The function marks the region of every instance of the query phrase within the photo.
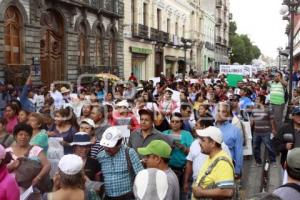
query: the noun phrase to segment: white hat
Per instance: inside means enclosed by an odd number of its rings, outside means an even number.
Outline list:
[[[212,126],[210,126],[202,130],[196,130],[196,134],[197,133],[199,137],[208,137],[215,141],[216,142],[220,144],[223,142],[223,138],[222,133],[219,128]]]
[[[81,157],[78,156],[74,154],[69,154],[64,156],[59,160],[58,167],[64,174],[69,175],[73,175],[77,174],[82,170],[83,166],[83,162],[81,158]]]
[[[104,132],[102,136],[102,138],[100,142],[100,145],[106,147],[110,148],[115,147],[116,143],[122,138],[122,134],[120,130],[118,128],[114,127],[111,127],[107,128]]]
[[[137,200],[164,200],[166,196],[168,189],[168,181],[166,173],[161,170],[153,168],[149,168],[141,171],[137,174],[134,182],[133,191],[135,196]]]
[[[60,90],[62,94],[65,93],[70,92],[70,90],[65,87],[62,87]]]
[[[93,128],[95,128],[95,124],[93,120],[89,118],[86,118],[80,121],[82,122],[79,123],[83,123],[84,122],[88,124]]]
[[[115,105],[118,107],[125,106],[127,109],[129,106],[129,105],[127,101],[128,100],[123,100],[119,102]]]

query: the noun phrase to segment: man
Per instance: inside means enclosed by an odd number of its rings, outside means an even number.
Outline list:
[[[283,167],[286,160],[287,154],[287,152],[292,149],[300,147],[300,107],[295,107],[292,111],[292,118],[291,122],[282,126],[277,133],[273,139],[273,145],[274,147],[277,152],[281,152],[281,164]]]
[[[182,114],[183,122],[183,127],[182,129],[190,132],[191,134],[192,132],[193,127],[194,129],[195,124],[195,120],[192,118],[191,117],[192,109],[190,104],[186,103],[180,106],[180,113]]]
[[[271,108],[274,114],[274,120],[277,127],[281,127],[282,124],[283,114],[285,103],[285,90],[287,86],[287,82],[282,78],[282,76],[281,72],[276,72],[275,77],[274,75],[274,80],[269,83],[270,91],[270,100]]]
[[[95,133],[97,140],[101,140],[102,135],[107,128],[109,127],[106,122],[105,109],[103,106],[98,105],[94,105],[92,108],[91,112],[90,117],[94,122],[95,126]]]
[[[274,191],[273,193],[278,196],[283,200],[289,200],[300,199],[300,167],[299,169],[300,163],[300,148],[294,148],[289,152],[287,156],[287,160],[285,164],[285,167],[288,175],[288,179],[287,184],[283,185],[275,190]]]
[[[239,102],[240,110],[243,111],[248,110],[246,109],[254,105],[253,104],[253,103],[249,97],[250,92],[248,88],[245,87],[240,89],[240,95],[239,93],[240,97]]]
[[[202,153],[208,155],[209,157],[205,162],[200,170],[198,177],[193,188],[193,199],[202,198],[220,199],[229,198],[233,196],[234,190],[234,170],[231,158],[228,155],[224,150],[223,152],[221,145],[223,141],[222,132],[217,128],[211,126],[207,128],[199,131],[200,143]]]
[[[243,162],[243,137],[240,129],[239,129],[233,125],[230,121],[230,105],[224,102],[222,102],[217,105],[216,123],[216,127],[220,128],[225,143],[228,147],[230,149],[231,155],[235,164],[235,176],[236,178],[240,178],[242,172]]]
[[[168,183],[168,187],[167,194],[165,200],[179,200],[179,183],[176,175],[168,165],[168,164],[172,150],[172,148],[165,142],[161,140],[152,140],[146,147],[137,149],[138,153],[143,156],[143,160],[146,165],[147,168],[155,168],[159,169],[163,171],[167,174]]]
[[[122,143],[122,133],[115,127],[109,127],[103,134],[103,136],[99,144],[104,147],[104,151],[102,151],[98,154],[97,159],[101,166],[102,173],[104,177],[105,192],[106,196],[106,200],[113,200],[117,199],[128,200],[133,200],[134,198],[133,192],[132,190],[134,177],[135,177],[137,173],[143,169],[143,167],[139,160],[137,153],[131,148],[126,148]]]
[[[140,129],[139,129],[131,134],[129,138],[128,146],[131,147],[136,150],[138,148],[147,146],[151,141],[156,140],[162,140],[166,142],[170,145],[172,145],[172,141],[171,140],[168,136],[164,135],[153,127],[154,119],[154,115],[152,111],[146,109],[142,109],[138,111],[140,118]]]

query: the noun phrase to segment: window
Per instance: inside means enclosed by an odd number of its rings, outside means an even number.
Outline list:
[[[131,8],[132,20],[132,24],[135,24],[136,22],[136,0],[132,0],[131,3]]]
[[[4,25],[4,34],[5,54],[5,63],[8,64],[21,64],[22,60],[21,38],[21,28],[22,20],[21,15],[19,11],[16,7],[12,6],[9,6],[5,12]]]
[[[161,10],[159,9],[157,9],[157,29],[160,30],[161,30]]]
[[[96,30],[96,36],[95,53],[95,62],[97,66],[102,65],[103,63],[103,38],[101,28],[98,26]]]
[[[167,33],[171,34],[170,33],[170,19],[168,17],[167,22]]]
[[[114,73],[114,68],[117,64],[117,60],[116,43],[116,33],[112,30],[110,31],[109,48],[109,53],[110,63],[109,63],[112,68],[112,69]]]
[[[176,22],[175,25],[175,35],[178,36],[178,22]]]
[[[84,23],[85,22],[81,22],[79,26],[79,65],[83,65],[86,64],[87,56],[87,40],[86,27]]]
[[[183,25],[182,28],[182,36],[184,39],[185,35],[185,25]]]
[[[143,24],[146,26],[148,26],[148,7],[147,3],[144,3],[143,6]]]

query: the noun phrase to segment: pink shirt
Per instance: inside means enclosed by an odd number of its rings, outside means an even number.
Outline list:
[[[8,118],[7,120],[6,131],[10,134],[14,133],[13,132],[14,127],[18,124],[18,120],[16,115],[15,117],[9,120]]]
[[[12,175],[9,174],[7,168],[6,170],[6,166],[2,166],[1,168],[0,166],[0,199],[3,200],[19,200],[20,198],[20,191],[18,186],[15,180]]]

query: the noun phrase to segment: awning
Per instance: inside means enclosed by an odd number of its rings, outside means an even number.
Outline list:
[[[165,60],[167,61],[176,62],[177,60],[178,59],[174,56],[167,56],[169,55],[165,56]]]

